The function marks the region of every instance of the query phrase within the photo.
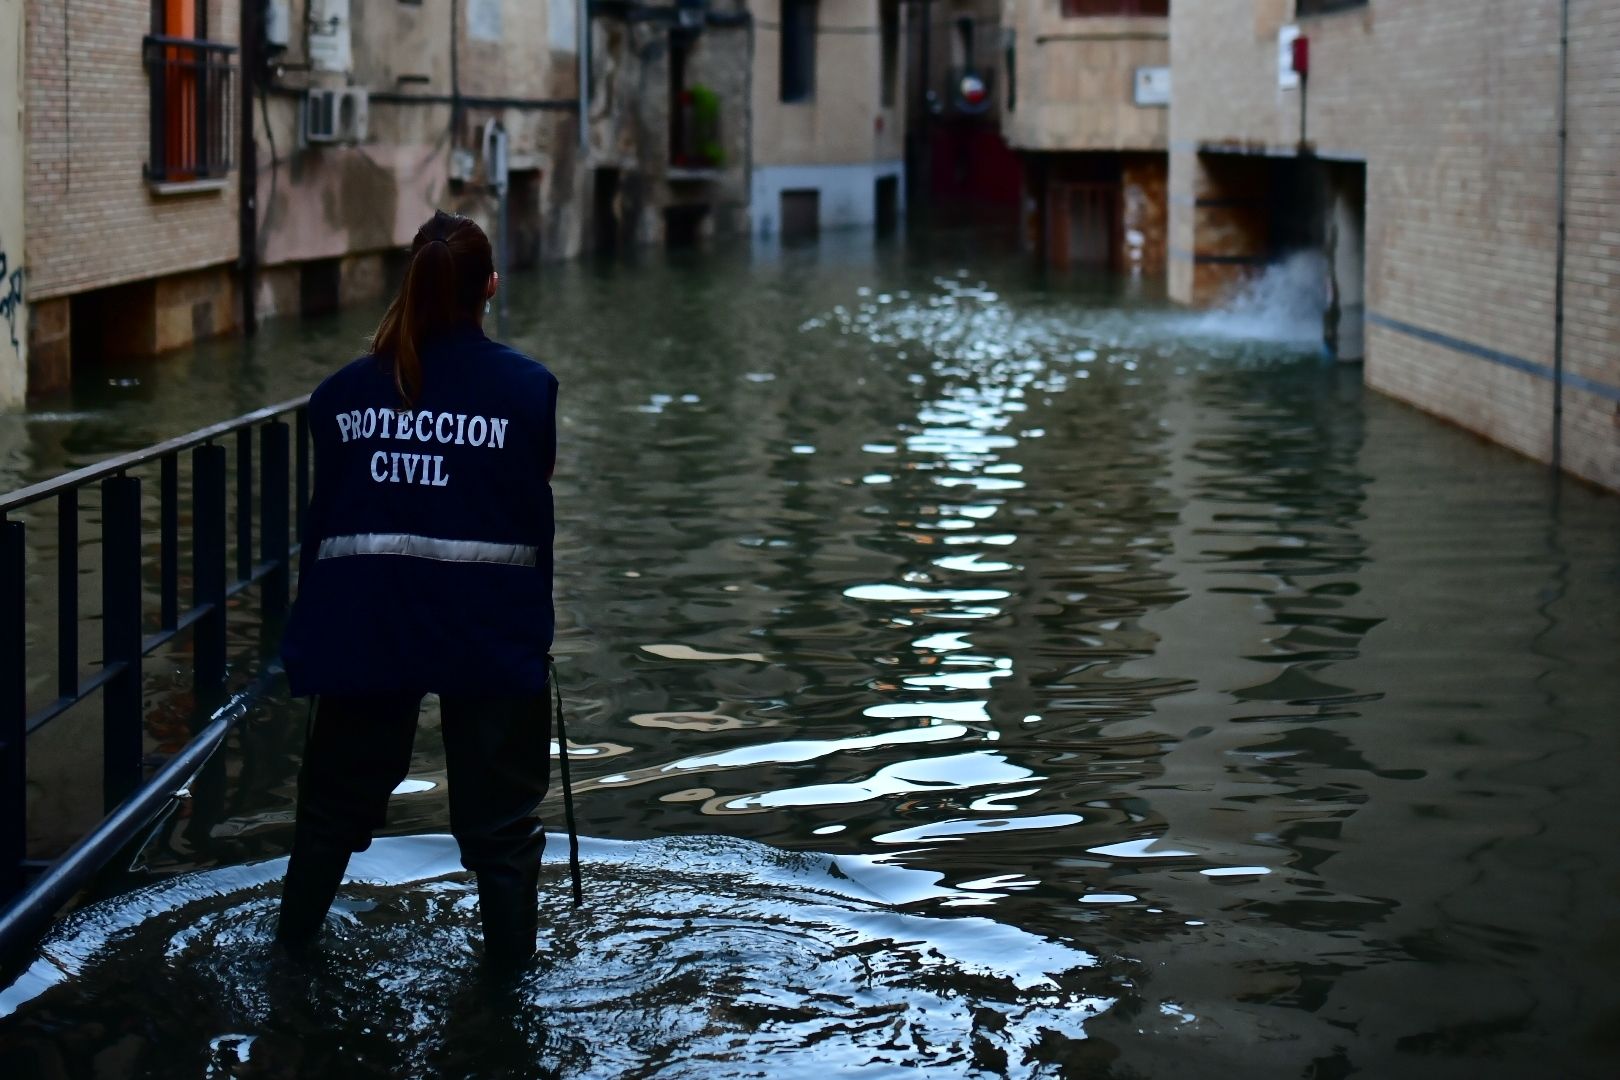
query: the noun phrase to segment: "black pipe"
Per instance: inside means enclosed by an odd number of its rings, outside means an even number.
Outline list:
[[[240,162],[238,172],[239,198],[239,245],[238,268],[241,297],[241,321],[243,335],[252,336],[256,331],[256,287],[258,264],[258,234],[256,200],[258,174],[252,88],[260,81],[260,46],[264,5],[262,0],[240,0],[240,31],[239,116]]]
[[[414,94],[391,91],[374,91],[368,94],[370,101],[392,104],[448,104],[458,111],[464,107],[500,109],[574,111],[579,109],[579,101],[575,99],[496,97],[454,94],[450,95]]]
[[[459,77],[459,19],[458,15],[460,4],[453,2],[450,6],[450,40],[451,110],[450,133],[452,140],[459,136],[462,116],[462,104]]]
[[[921,25],[919,70],[921,93],[921,104],[914,138],[916,171],[918,175],[911,182],[911,203],[926,205],[929,200],[932,175],[931,140],[932,102],[933,98],[931,82],[931,0],[920,0]]]
[[[0,914],[0,981],[11,973],[26,952],[30,952],[57,912],[91,881],[92,877],[180,792],[257,700],[267,692],[271,682],[281,674],[279,667],[273,666],[212,715],[210,724],[95,828],[61,857]]]

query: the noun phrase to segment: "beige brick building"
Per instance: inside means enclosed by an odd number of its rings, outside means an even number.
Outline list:
[[[25,0],[27,83],[24,103],[26,143],[24,184],[27,233],[28,389],[36,395],[65,385],[73,362],[93,364],[157,351],[235,328],[239,316],[233,269],[238,253],[237,173],[234,169],[237,0],[155,3],[151,0]],[[162,47],[147,39],[156,33],[196,44]]]
[[[1539,460],[1551,460],[1593,482],[1620,490],[1620,197],[1620,5],[1606,0],[1528,0],[1512,5],[1450,0],[1224,0],[1173,5],[1170,23],[1175,102],[1170,115],[1170,292],[1182,302],[1210,303],[1257,266],[1299,246],[1325,250],[1324,294],[1331,297],[1342,355],[1365,355],[1367,384]],[[1310,41],[1305,100],[1279,57],[1295,32]],[[1568,115],[1567,180],[1559,186],[1561,103]],[[1559,264],[1559,207],[1567,214],[1566,258]],[[1567,57],[1560,47],[1560,21],[1570,18]],[[1567,93],[1560,93],[1562,60],[1567,60]]]
[[[896,0],[753,0],[757,40],[752,66],[753,164],[751,183],[752,224],[756,236],[767,239],[810,234],[823,227],[891,225],[903,207],[904,125],[900,6]]]
[[[1169,45],[1170,28],[1165,0],[1003,0],[1002,20],[1009,43],[1009,92],[1003,99],[1003,131],[1024,164],[1026,241],[1054,266],[1086,265],[1159,274],[1165,266]]]

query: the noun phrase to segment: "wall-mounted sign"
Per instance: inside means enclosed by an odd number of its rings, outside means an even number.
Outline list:
[[[983,75],[975,71],[967,71],[960,74],[953,88],[954,103],[958,111],[967,114],[978,114],[986,111],[990,103],[990,95],[989,84]]]
[[[1171,84],[1171,72],[1169,66],[1137,67],[1134,74],[1134,103],[1139,106],[1168,106],[1170,102]]]
[[[1300,86],[1300,77],[1294,66],[1294,43],[1300,36],[1300,28],[1296,25],[1285,25],[1278,30],[1278,84],[1280,89],[1294,89]]]

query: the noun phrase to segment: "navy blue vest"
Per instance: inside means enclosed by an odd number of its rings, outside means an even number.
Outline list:
[[[403,691],[484,696],[542,693],[547,685],[547,658],[553,634],[552,581],[553,505],[549,479],[555,462],[557,380],[542,364],[495,342],[470,325],[423,345],[423,385],[414,409],[403,407],[389,366],[368,355],[328,377],[313,394],[308,411],[314,449],[315,481],[302,542],[298,594],[283,638],[282,655],[293,694],[357,695]]]

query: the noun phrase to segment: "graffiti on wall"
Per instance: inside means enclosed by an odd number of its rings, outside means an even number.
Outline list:
[[[9,267],[8,256],[4,250],[0,250],[0,319],[4,319],[8,324],[11,345],[16,350],[20,350],[20,343],[17,331],[17,322],[22,308],[24,271],[21,266],[11,271]]]

